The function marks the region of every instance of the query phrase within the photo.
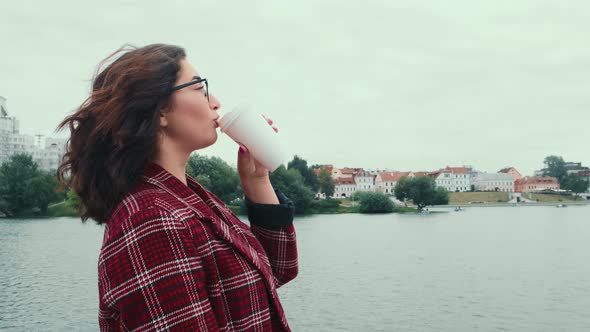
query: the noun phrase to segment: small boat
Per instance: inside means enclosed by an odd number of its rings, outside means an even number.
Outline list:
[[[454,211],[456,212],[465,211],[465,208],[459,207],[455,207]]]
[[[565,204],[559,204],[555,207],[560,208],[564,208],[568,206]]]

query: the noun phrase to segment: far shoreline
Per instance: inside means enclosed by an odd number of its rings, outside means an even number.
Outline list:
[[[570,206],[590,206],[590,199],[583,201],[565,201],[543,202],[518,203],[498,202],[480,203],[471,204],[467,203],[461,204],[453,203],[455,204],[426,206],[424,209],[446,209],[451,210],[457,208],[482,208],[505,207],[555,207],[559,205]],[[72,210],[74,209],[59,207],[66,202],[62,202],[49,207],[48,214],[42,214],[38,211],[30,211],[14,216],[9,217],[0,213],[0,220],[5,219],[44,219],[66,217],[79,218],[80,216]],[[320,211],[316,211],[312,213],[304,214],[296,214],[295,217],[308,217],[318,215],[358,214],[371,215],[375,213],[362,213],[351,210],[351,207],[345,207],[341,205],[338,210]],[[399,206],[398,204],[393,212],[379,213],[377,214],[421,214],[415,205]],[[238,216],[247,216],[243,213],[236,208],[233,212]]]

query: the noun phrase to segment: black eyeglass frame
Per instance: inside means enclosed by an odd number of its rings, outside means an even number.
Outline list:
[[[195,90],[199,90],[205,88],[205,94],[207,98],[208,102],[209,101],[208,82],[206,78],[195,78],[194,80],[186,83],[175,86],[171,89],[172,92],[177,91],[186,87],[203,82],[204,82],[204,86],[197,89]]]

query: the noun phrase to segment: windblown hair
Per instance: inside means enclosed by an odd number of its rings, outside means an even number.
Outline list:
[[[161,44],[154,44],[139,48],[127,45],[119,49],[100,63],[94,76],[91,94],[73,113],[65,118],[57,127],[57,132],[69,126],[70,135],[63,158],[58,169],[58,178],[63,188],[72,187],[80,199],[81,218],[84,223],[89,218],[93,219],[99,224],[107,223],[110,215],[121,200],[138,182],[147,163],[151,161],[156,153],[159,128],[159,113],[171,110],[171,92],[181,68],[180,62],[186,55],[184,49],[176,46]],[[110,64],[101,70],[109,61]]]

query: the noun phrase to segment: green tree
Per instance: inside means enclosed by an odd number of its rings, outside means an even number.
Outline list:
[[[324,168],[320,168],[319,180],[320,192],[325,194],[326,197],[329,198],[333,196],[335,191],[335,184],[331,174]]]
[[[403,177],[395,186],[394,190],[396,198],[402,201],[410,200],[417,206],[419,210],[422,210],[425,206],[439,204],[441,205],[448,204],[448,192],[443,188],[437,188],[434,180],[427,176],[420,176],[411,178],[407,177]]]
[[[67,197],[66,206],[73,208],[78,211],[80,211],[81,205],[80,199],[79,197],[73,188],[70,188],[67,192]]]
[[[359,212],[364,213],[388,213],[393,212],[395,206],[387,194],[372,192],[368,192],[358,196],[360,200],[359,207]]]
[[[187,164],[187,173],[202,185],[216,195],[224,202],[228,204],[237,199],[242,197],[243,194],[241,189],[239,176],[236,169],[233,168],[220,158],[216,157],[211,157],[201,156],[197,154],[192,154]]]
[[[16,154],[11,156],[7,162],[3,163],[0,167],[0,202],[1,200],[0,208],[3,213],[9,216],[22,212],[35,206],[36,201],[34,196],[30,195],[31,191],[27,189],[29,181],[38,175],[38,165],[33,161],[31,156],[27,154]]]
[[[213,187],[212,182],[208,175],[202,174],[198,174],[197,176],[196,174],[195,180],[201,184],[203,186],[208,189]]]
[[[582,193],[587,191],[589,187],[589,181],[578,175],[572,174],[566,176],[561,180],[560,185],[561,189],[570,190],[575,193]]]
[[[46,213],[49,205],[51,203],[57,202],[63,199],[63,195],[60,192],[56,191],[58,184],[56,177],[47,172],[39,171],[37,176],[27,180],[25,194],[33,202],[33,206],[38,208],[42,213]]]
[[[287,169],[295,169],[300,172],[303,177],[305,185],[315,192],[317,192],[320,188],[320,184],[318,178],[312,168],[307,166],[307,161],[295,155],[293,160],[288,163]]]
[[[567,171],[565,167],[565,160],[560,156],[553,155],[547,156],[544,160],[545,168],[543,171],[543,176],[549,176],[557,178],[561,184],[562,179],[567,175]]]
[[[449,194],[447,190],[445,188],[441,187],[437,187],[436,190],[433,202],[431,203],[434,205],[448,205],[449,203]]]
[[[274,188],[282,192],[293,201],[295,208],[295,214],[305,214],[311,206],[314,196],[314,192],[308,187],[304,183],[303,177],[297,169],[291,169],[287,170],[284,166],[280,166],[279,168],[270,174],[270,179]]]

